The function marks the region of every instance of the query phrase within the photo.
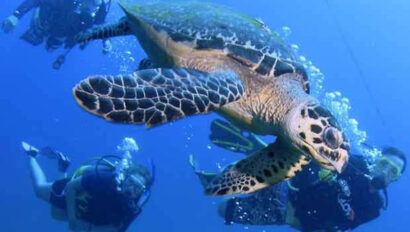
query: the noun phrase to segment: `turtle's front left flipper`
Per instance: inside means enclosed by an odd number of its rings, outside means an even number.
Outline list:
[[[232,72],[208,73],[201,72],[190,69],[173,68],[175,69],[152,69],[140,70],[128,76],[107,76],[99,75],[90,77],[82,81],[73,89],[73,93],[77,101],[83,108],[92,113],[111,121],[125,123],[145,124],[149,126],[155,125],[178,119],[186,116],[207,113],[213,110],[221,107],[228,103],[236,101],[244,94],[244,87],[242,81]]]
[[[208,195],[218,196],[236,194],[244,194],[253,192],[291,178],[306,165],[309,163],[308,158],[298,151],[293,150],[277,139],[277,141],[258,151],[244,159],[232,164],[227,167],[211,181],[205,189],[205,193]]]
[[[101,39],[105,39],[113,37],[128,35],[132,34],[128,21],[124,18],[115,23],[101,26],[97,26],[79,33],[75,37],[75,42],[81,44],[86,44],[91,41],[94,40]]]

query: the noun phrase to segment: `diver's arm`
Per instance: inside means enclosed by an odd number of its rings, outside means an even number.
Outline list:
[[[14,12],[1,23],[1,28],[4,32],[8,33],[14,30],[14,29],[17,25],[19,23],[19,19],[21,18],[28,12],[32,9],[36,7],[40,6],[40,1],[42,0],[25,0]]]
[[[27,13],[34,8],[40,6],[41,0],[25,0],[24,2],[19,5],[17,9],[13,12],[13,15],[19,19],[20,19]]]

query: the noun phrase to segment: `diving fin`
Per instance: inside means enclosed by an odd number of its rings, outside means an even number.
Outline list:
[[[36,158],[39,153],[39,150],[26,142],[23,141],[21,144],[26,154],[34,158]]]
[[[71,163],[71,162],[67,156],[60,152],[48,146],[41,149],[40,149],[39,153],[43,156],[47,157],[49,159],[57,159],[58,161],[58,168],[60,172],[65,172]]]
[[[198,177],[203,187],[206,188],[217,175],[216,173],[208,173],[200,169],[198,165],[194,159],[192,154],[189,157],[189,162],[191,167],[194,171],[194,172]]]
[[[76,43],[82,44],[86,44],[91,41],[93,40],[102,39],[107,39],[113,37],[128,35],[132,34],[131,28],[126,17],[124,17],[115,23],[98,26],[92,28],[81,32],[76,35],[75,38]]]
[[[244,155],[249,155],[267,146],[262,140],[255,135],[251,133],[245,136],[245,131],[240,129],[236,127],[230,123],[222,120],[217,119],[217,120],[212,121],[210,129],[211,129],[211,133],[210,133],[209,137],[213,144],[215,145],[234,152],[241,153],[246,154]]]

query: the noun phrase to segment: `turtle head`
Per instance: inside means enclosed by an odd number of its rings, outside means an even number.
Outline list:
[[[324,168],[330,170],[335,170],[340,173],[342,172],[347,164],[348,160],[349,147],[347,139],[334,116],[325,108],[316,102],[309,102],[293,109],[290,116],[287,121],[287,130],[294,144],[304,153],[312,157]]]

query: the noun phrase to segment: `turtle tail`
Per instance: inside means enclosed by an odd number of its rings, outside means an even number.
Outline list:
[[[119,22],[95,27],[77,34],[75,38],[75,42],[81,44],[86,44],[91,41],[94,40],[101,39],[105,39],[118,36],[129,35],[131,34],[131,30],[128,22],[126,18],[125,17],[121,19],[120,18]]]

